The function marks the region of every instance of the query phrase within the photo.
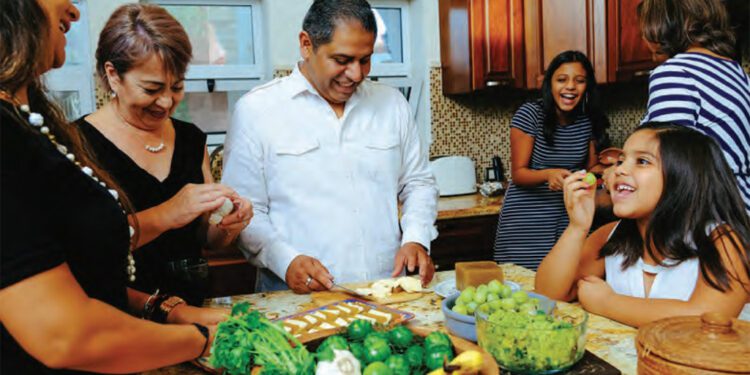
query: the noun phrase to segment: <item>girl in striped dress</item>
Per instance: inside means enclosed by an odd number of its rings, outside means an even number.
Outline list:
[[[656,60],[670,58],[654,70],[650,76],[648,110],[643,122],[655,121],[670,122],[695,129],[714,138],[718,143],[737,181],[746,212],[750,212],[750,79],[739,64],[730,58],[734,53],[734,36],[730,28],[726,9],[720,0],[645,0],[638,7],[642,34],[649,44]]]
[[[494,260],[500,262],[511,262],[535,270],[568,225],[562,194],[563,181],[572,171],[595,166],[597,151],[607,146],[608,140],[606,132],[609,122],[600,108],[593,67],[585,55],[577,51],[566,51],[555,57],[547,69],[542,86],[542,100],[523,104],[511,120],[511,145],[512,181],[506,194],[498,224],[494,248]]]

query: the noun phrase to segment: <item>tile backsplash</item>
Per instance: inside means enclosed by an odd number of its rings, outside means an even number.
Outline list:
[[[524,102],[534,100],[540,97],[540,92],[505,88],[493,88],[485,92],[462,96],[444,96],[442,90],[442,81],[441,68],[435,66],[430,72],[432,127],[433,142],[430,151],[431,157],[443,155],[463,155],[471,157],[475,163],[477,171],[477,181],[484,181],[484,169],[491,166],[491,158],[495,155],[499,155],[505,164],[506,178],[510,172],[510,122],[515,112]],[[614,146],[621,146],[629,133],[637,126],[644,114],[647,100],[647,80],[634,83],[600,86],[603,106],[612,124],[608,131]]]

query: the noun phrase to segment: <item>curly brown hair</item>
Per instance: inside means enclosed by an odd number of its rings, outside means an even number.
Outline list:
[[[637,6],[641,33],[646,40],[657,45],[659,52],[671,57],[694,46],[702,47],[722,56],[734,56],[735,37],[731,29],[728,15],[724,4],[719,0],[644,0]]]

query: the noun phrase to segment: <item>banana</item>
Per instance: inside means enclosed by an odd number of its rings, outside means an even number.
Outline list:
[[[461,353],[453,359],[450,363],[443,367],[432,371],[427,375],[467,375],[478,374],[482,367],[483,363],[482,353],[474,350],[470,350]]]

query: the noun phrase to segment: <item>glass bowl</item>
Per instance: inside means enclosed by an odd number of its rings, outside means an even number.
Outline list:
[[[493,356],[501,368],[518,374],[551,374],[567,370],[583,357],[585,349],[588,315],[584,310],[571,306],[562,313],[558,310],[551,313],[540,311],[523,311],[492,308],[488,302],[477,308],[475,315],[478,344]]]

